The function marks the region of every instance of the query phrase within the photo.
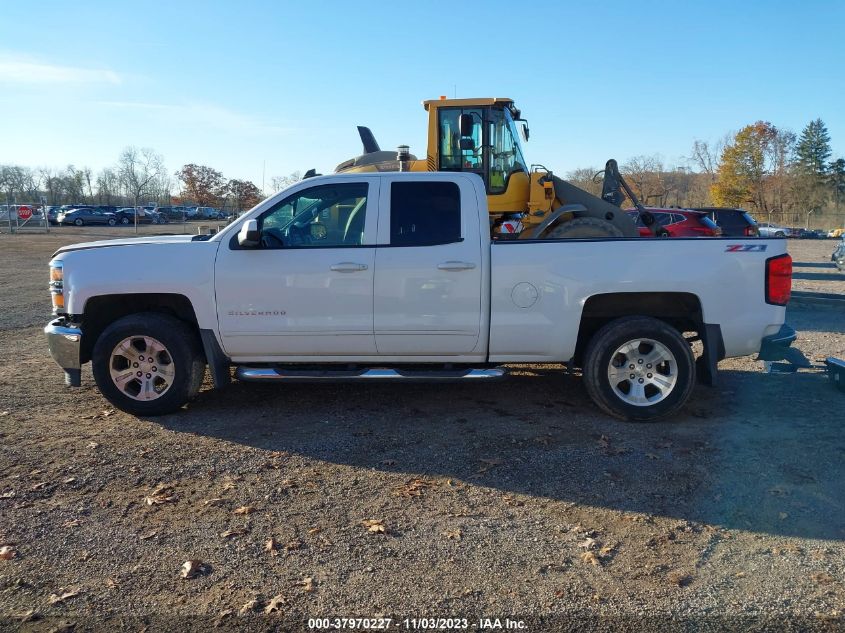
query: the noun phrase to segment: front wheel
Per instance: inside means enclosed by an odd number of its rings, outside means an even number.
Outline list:
[[[108,221],[108,225],[111,226],[115,226],[117,223],[116,219],[112,218],[109,218]]]
[[[125,217],[121,218],[121,224],[126,225],[127,225],[131,222],[130,221],[128,217]]]
[[[82,219],[80,218],[78,218],[73,222],[75,226],[83,226],[84,223]]]
[[[649,421],[675,414],[688,400],[695,385],[695,362],[690,346],[678,331],[663,321],[649,317],[626,317],[610,322],[599,330],[591,339],[586,349],[583,372],[586,390],[595,403],[610,415],[632,421]]]
[[[170,413],[178,410],[198,393],[204,374],[205,362],[196,332],[185,323],[168,315],[147,312],[126,316],[108,326],[96,341],[92,356],[94,378],[103,396],[116,407],[131,414],[142,416],[152,416]]]

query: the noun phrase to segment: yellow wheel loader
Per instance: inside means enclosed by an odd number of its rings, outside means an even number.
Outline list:
[[[337,165],[336,172],[379,171],[458,171],[476,173],[483,179],[487,190],[492,232],[497,236],[530,239],[590,238],[603,237],[638,237],[638,229],[630,216],[620,209],[625,191],[640,211],[640,216],[656,236],[665,231],[642,206],[619,173],[616,160],[609,160],[605,167],[602,197],[595,196],[558,177],[541,165],[529,165],[525,160],[518,133],[519,126],[525,141],[530,136],[527,124],[510,98],[448,99],[422,101],[428,115],[428,149],[424,160],[411,155],[407,146],[399,146],[398,152],[382,151],[368,127],[358,127],[365,153]]]

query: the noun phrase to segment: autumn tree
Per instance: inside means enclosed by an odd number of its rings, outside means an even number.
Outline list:
[[[166,171],[164,165],[163,158],[153,150],[148,148],[139,149],[135,147],[128,147],[123,150],[118,160],[117,171],[120,182],[126,194],[133,202],[133,206],[138,206],[140,199],[153,193],[159,193],[161,189],[161,181],[166,178]]]
[[[233,197],[236,210],[244,209],[248,209],[254,206],[262,200],[262,195],[260,190],[253,182],[234,179],[229,181],[226,190],[229,196]]]
[[[788,167],[788,157],[795,137],[791,132],[780,130],[769,122],[759,121],[741,129],[724,147],[717,172],[717,178],[711,189],[712,197],[717,205],[735,207],[749,205],[757,212],[770,214],[780,202],[774,203],[772,177],[784,174]]]
[[[199,206],[215,206],[223,195],[225,195],[227,182],[222,173],[208,166],[192,164],[185,164],[175,175],[183,184],[184,197],[193,201]]]

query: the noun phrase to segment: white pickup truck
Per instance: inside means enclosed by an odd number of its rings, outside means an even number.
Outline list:
[[[55,319],[45,328],[51,352],[71,386],[80,386],[80,367],[90,360],[99,391],[118,408],[141,416],[173,412],[197,395],[207,365],[216,388],[229,384],[232,366],[241,381],[417,380],[489,380],[504,376],[509,363],[561,363],[582,369],[585,387],[596,404],[609,414],[629,420],[648,420],[673,414],[687,401],[697,380],[714,385],[718,360],[759,353],[764,360],[778,360],[796,335],[783,321],[791,285],[791,261],[782,239],[622,238],[551,240],[491,240],[485,187],[473,173],[387,173],[324,175],[304,180],[266,200],[215,235],[119,239],[72,245],[58,250],[49,265]],[[702,340],[703,353],[695,360],[693,340]]]

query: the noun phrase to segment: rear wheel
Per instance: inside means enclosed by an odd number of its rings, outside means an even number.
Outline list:
[[[157,313],[137,313],[118,320],[106,328],[95,344],[92,356],[92,363],[95,380],[103,396],[119,409],[138,416],[167,414],[178,410],[198,393],[204,374],[205,363],[196,332],[185,323],[173,317]]]
[[[110,226],[114,226],[118,223],[117,222],[115,218],[109,218],[108,221],[108,225]]]
[[[121,224],[126,225],[128,225],[130,222],[129,218],[124,216],[125,217],[121,218]]]
[[[79,226],[83,226],[84,223],[82,219],[80,218],[78,218],[73,221],[74,225]]]
[[[589,342],[585,355],[583,373],[587,392],[596,404],[610,415],[632,421],[648,421],[674,414],[686,403],[695,386],[695,361],[689,345],[678,331],[663,321],[649,317],[626,317],[611,322],[599,330]]]
[[[621,230],[608,221],[599,218],[587,217],[582,217],[559,223],[552,227],[543,237],[547,239],[603,238],[619,238],[624,236]]]

